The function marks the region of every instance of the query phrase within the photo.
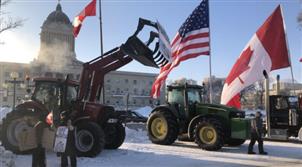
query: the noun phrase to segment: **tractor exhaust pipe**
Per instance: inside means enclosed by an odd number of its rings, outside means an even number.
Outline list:
[[[265,103],[266,119],[266,123],[267,137],[270,138],[270,110],[269,95],[269,77],[265,69],[263,72],[263,74],[265,78]]]
[[[276,87],[276,95],[280,95],[280,75],[277,75],[276,80],[277,80]]]

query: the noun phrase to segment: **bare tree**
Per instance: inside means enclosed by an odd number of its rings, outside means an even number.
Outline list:
[[[3,8],[7,6],[11,1],[12,0],[0,0],[0,35],[3,32],[8,30],[17,28],[23,25],[24,20],[23,19],[19,19],[13,18],[7,12],[3,11]]]

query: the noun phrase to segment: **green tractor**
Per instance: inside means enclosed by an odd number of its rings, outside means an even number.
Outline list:
[[[172,144],[180,136],[186,136],[190,140],[195,141],[200,148],[211,151],[219,150],[223,145],[234,146],[238,146],[244,143],[246,139],[250,137],[250,120],[245,118],[245,113],[237,109],[223,105],[209,104],[202,103],[203,91],[203,86],[183,84],[185,85],[171,85],[167,87],[167,103],[154,108],[150,115],[147,122],[147,127],[149,139],[155,144],[168,145]]]

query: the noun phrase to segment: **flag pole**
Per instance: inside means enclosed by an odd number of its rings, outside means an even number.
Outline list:
[[[211,56],[212,58],[211,45],[211,35],[210,30],[211,32],[210,23],[210,4],[209,6],[210,1],[208,1],[208,5],[209,21],[209,79],[210,95],[210,103],[213,103],[213,99],[212,84],[212,63]]]
[[[101,4],[101,0],[99,0],[99,13],[100,27],[100,42],[101,56],[103,56],[103,36],[102,21],[102,11]]]
[[[99,13],[100,29],[100,48],[102,59],[103,57],[103,36],[102,21],[102,11],[101,0],[99,0]],[[105,103],[105,90],[104,86],[105,87],[104,83],[105,83],[103,79],[103,86],[101,91],[102,93],[102,101],[104,105]]]
[[[295,83],[294,78],[292,63],[290,51],[289,47],[287,34],[286,31],[286,26],[284,20],[284,18],[283,9],[281,5],[280,6],[282,18],[284,29],[286,43],[288,52],[288,57],[290,65],[290,68],[292,80],[293,88],[294,86],[294,81]],[[293,92],[294,90],[294,95],[296,95],[296,92],[294,88]]]

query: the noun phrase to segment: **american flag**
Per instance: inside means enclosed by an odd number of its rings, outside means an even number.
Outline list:
[[[201,55],[210,55],[210,48],[209,41],[210,43],[209,32],[209,7],[208,0],[203,0],[199,5],[186,20],[182,25],[174,38],[171,43],[172,53],[172,61],[160,69],[160,73],[156,79],[152,87],[151,96],[154,98],[158,98],[160,94],[161,85],[163,85],[168,75],[172,69],[179,65],[180,62],[191,58],[194,58]]]

